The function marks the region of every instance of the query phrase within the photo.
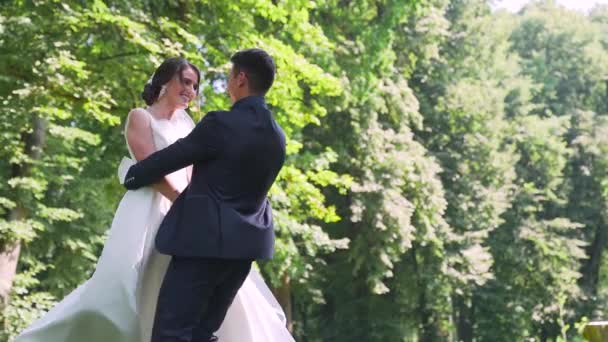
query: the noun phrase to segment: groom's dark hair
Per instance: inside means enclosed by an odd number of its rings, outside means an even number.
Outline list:
[[[266,51],[256,48],[241,50],[234,54],[230,59],[233,64],[233,68],[236,73],[243,71],[246,74],[249,81],[249,88],[251,92],[265,95],[272,85],[274,81],[276,71],[276,67],[273,59]]]

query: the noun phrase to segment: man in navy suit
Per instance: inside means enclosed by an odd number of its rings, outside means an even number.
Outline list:
[[[132,166],[126,174],[124,186],[132,190],[155,183],[167,174],[193,164],[191,183],[175,201],[158,230],[156,245],[159,252],[173,256],[160,291],[152,338],[152,342],[191,341],[216,341],[214,333],[218,330],[233,299],[249,273],[253,259],[270,259],[273,255],[274,237],[272,213],[267,194],[285,161],[285,136],[266,105],[264,96],[273,84],[276,69],[273,59],[262,49],[250,49],[237,52],[231,57],[232,67],[228,83],[228,91],[233,105],[230,110],[209,112],[189,135]]]

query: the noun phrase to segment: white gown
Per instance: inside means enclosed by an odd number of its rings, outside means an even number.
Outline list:
[[[154,239],[160,223],[172,203],[148,186],[135,191],[127,191],[117,208],[107,240],[92,277],[72,292],[42,317],[25,330],[16,338],[15,342],[150,342],[158,293],[171,257],[158,253],[154,247]],[[253,268],[234,300],[220,329],[216,334],[221,342],[285,342],[294,340],[286,328],[285,316],[279,305],[257,271]],[[192,119],[183,111],[179,111],[169,120],[156,119],[150,114],[151,129],[156,149],[162,149],[190,132],[194,126]],[[188,185],[190,174],[189,167],[169,175],[174,183],[182,189]],[[123,177],[127,167],[134,162],[126,157],[119,168],[119,178]]]

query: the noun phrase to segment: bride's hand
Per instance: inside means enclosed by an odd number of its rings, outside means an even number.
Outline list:
[[[172,194],[170,198],[168,198],[172,203],[176,201],[175,200],[179,197],[180,193],[178,190],[175,190],[170,193]]]
[[[152,185],[152,188],[157,191],[161,194],[166,198],[172,202],[174,202],[180,194],[180,191],[176,189],[178,188],[172,184],[166,176],[165,178],[164,178],[160,181]]]

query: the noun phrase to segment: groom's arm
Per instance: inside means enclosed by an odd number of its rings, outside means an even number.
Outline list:
[[[217,112],[209,112],[195,127],[191,133],[187,136],[178,140],[169,146],[152,154],[131,167],[128,171],[125,177],[124,185],[127,189],[132,190],[155,183],[168,174],[192,164],[197,161],[201,161],[215,158],[218,154],[222,146],[221,137],[221,128],[216,118]]]
[[[149,113],[142,109],[137,108],[131,111],[128,116],[126,131],[126,137],[128,145],[136,161],[142,160],[156,151],[153,134],[152,123],[153,118]],[[173,203],[180,193],[179,188],[171,178],[167,177],[163,177],[159,182],[150,185]],[[133,162],[125,169],[120,182],[123,183],[129,167],[134,164]]]

